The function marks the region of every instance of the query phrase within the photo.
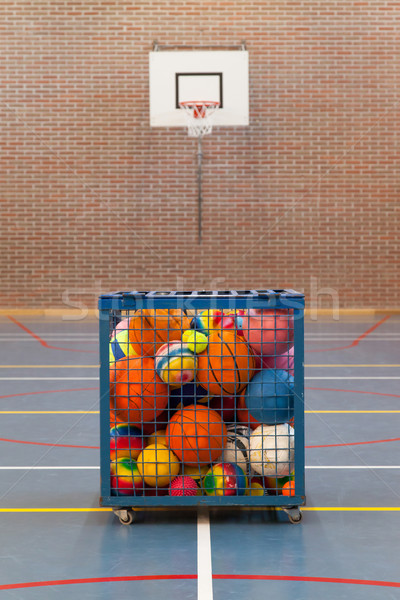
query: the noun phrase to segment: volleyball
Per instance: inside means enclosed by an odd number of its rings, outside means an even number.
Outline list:
[[[259,475],[278,478],[287,476],[294,470],[294,430],[288,423],[269,426],[262,424],[253,431],[250,437],[250,466]]]

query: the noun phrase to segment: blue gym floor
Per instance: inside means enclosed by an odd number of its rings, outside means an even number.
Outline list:
[[[306,481],[307,503],[301,524],[291,525],[282,511],[243,510],[197,515],[196,511],[149,511],[137,513],[135,525],[123,526],[110,510],[98,508],[99,486],[98,347],[96,320],[64,321],[60,318],[2,317],[0,324],[1,355],[0,496],[0,597],[27,600],[49,598],[110,599],[194,599],[207,600],[269,598],[297,600],[380,599],[400,598],[400,477],[399,389],[400,343],[400,317],[380,315],[375,317],[349,317],[336,321],[320,319],[306,322]],[[212,561],[208,562],[210,537]]]

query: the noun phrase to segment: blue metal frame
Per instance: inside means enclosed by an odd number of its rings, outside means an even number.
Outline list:
[[[238,291],[221,291],[163,292],[159,291],[143,292],[136,291],[111,293],[100,296],[98,305],[100,325],[100,466],[101,488],[100,505],[115,507],[139,507],[214,506],[243,506],[276,507],[300,506],[305,504],[304,394],[304,294],[291,290],[256,290]],[[152,309],[242,309],[256,308],[261,309],[293,309],[294,319],[294,372],[295,386],[294,390],[295,446],[295,476],[296,496],[283,496],[193,496],[174,497],[166,496],[112,496],[110,484],[109,357],[109,319],[111,311],[144,309]]]

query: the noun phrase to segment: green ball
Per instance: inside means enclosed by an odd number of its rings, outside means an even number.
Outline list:
[[[207,348],[208,344],[208,340],[207,336],[200,332],[195,330],[186,330],[182,336],[182,342],[186,343],[190,351],[194,353],[198,354],[202,352]]]

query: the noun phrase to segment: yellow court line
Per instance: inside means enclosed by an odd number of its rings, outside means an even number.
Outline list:
[[[300,507],[302,511],[366,511],[364,512],[371,511],[400,511],[400,507]]]
[[[110,507],[90,508],[33,508],[28,507],[24,508],[0,508],[0,513],[48,513],[89,512],[110,512],[114,509]],[[301,511],[311,511],[316,512],[325,511],[348,512],[396,512],[400,511],[400,507],[395,506],[393,507],[356,507],[331,507],[327,506],[317,507],[300,506]],[[131,507],[135,510],[140,511],[145,511],[149,510],[154,511],[163,511],[174,510],[174,506],[169,507],[145,507],[141,508]],[[249,510],[281,510],[281,507],[273,507],[269,506],[263,507],[258,506],[254,507],[248,506],[250,507],[241,507],[242,509]],[[195,509],[197,507],[187,507]]]
[[[0,512],[8,512],[6,513],[13,512],[19,513],[26,512],[42,512],[46,513],[51,512],[108,512],[112,511],[112,507],[94,508],[31,508],[0,508]]]

